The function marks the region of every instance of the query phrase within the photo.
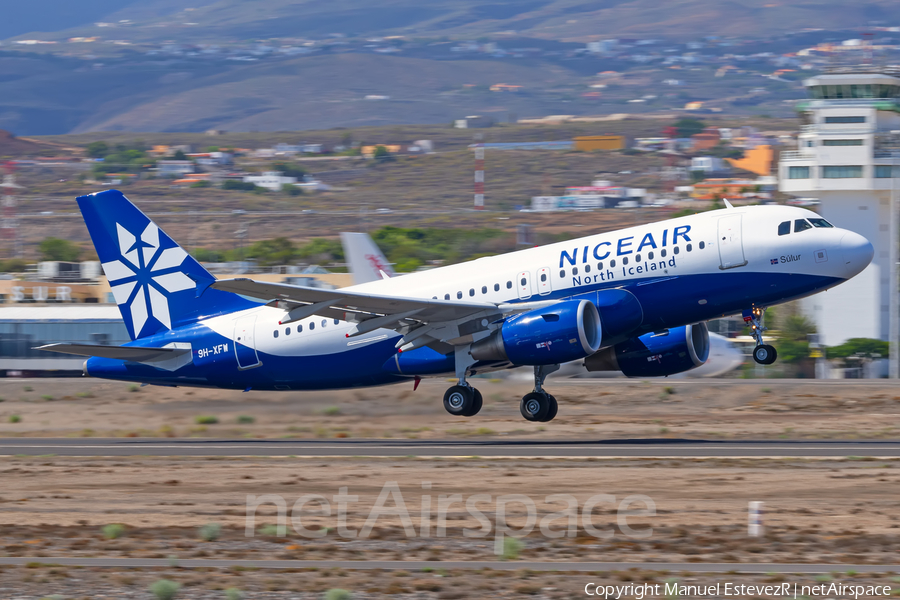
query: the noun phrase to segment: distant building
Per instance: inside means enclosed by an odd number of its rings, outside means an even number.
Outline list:
[[[707,127],[705,130],[692,136],[693,144],[693,149],[696,151],[708,150],[718,145],[721,140],[721,135],[717,128],[713,127]]]
[[[394,154],[398,153],[402,151],[402,145],[378,144],[373,145],[369,145],[361,146],[360,151],[363,156],[370,157],[374,156],[377,149],[380,146],[384,147],[389,153]]]
[[[490,86],[490,91],[495,92],[519,92],[524,86],[518,85],[514,85],[502,83],[498,83]]]
[[[744,153],[744,157],[740,159],[725,159],[732,167],[754,173],[760,176],[768,176],[772,174],[774,152],[771,145],[760,145]]]
[[[159,174],[164,177],[176,177],[188,174],[193,173],[195,168],[193,162],[186,160],[161,160],[157,162],[156,167]]]
[[[751,180],[741,180],[723,179],[708,179],[694,185],[693,188],[692,197],[699,200],[713,200],[719,198],[737,197],[754,192],[759,184],[755,181]]]
[[[626,140],[625,136],[617,135],[599,135],[597,136],[580,136],[574,138],[575,149],[579,151],[612,150],[620,150],[626,148]]]
[[[459,129],[474,128],[488,128],[493,126],[495,122],[492,117],[479,115],[473,115],[465,117],[464,119],[455,120],[454,127]]]
[[[252,183],[258,186],[275,191],[281,190],[284,185],[292,185],[297,183],[297,178],[284,176],[281,172],[275,171],[264,172],[260,175],[250,175],[242,177],[245,183]]]
[[[721,158],[709,156],[702,157],[695,157],[691,159],[690,171],[700,171],[705,174],[722,173],[729,171],[729,169]]]

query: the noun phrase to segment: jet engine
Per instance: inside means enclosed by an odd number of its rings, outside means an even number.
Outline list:
[[[672,375],[698,367],[705,363],[709,356],[710,345],[708,328],[705,322],[671,329],[664,333],[649,333],[604,349],[587,357],[583,364],[588,371],[620,371],[628,377],[651,377]]]
[[[510,317],[500,327],[489,336],[472,344],[470,352],[475,359],[486,361],[508,361],[518,365],[550,365],[576,360],[592,355],[601,347],[602,329],[598,308],[591,301],[574,299],[559,302],[545,308],[533,310]]]

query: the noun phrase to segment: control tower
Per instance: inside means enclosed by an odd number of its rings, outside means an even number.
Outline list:
[[[892,341],[894,360],[898,318],[896,265],[898,240],[897,199],[900,189],[900,67],[862,66],[833,68],[804,82],[810,98],[798,106],[804,122],[798,138],[798,151],[781,153],[779,170],[780,190],[790,195],[818,198],[821,204],[816,210],[837,225],[860,233],[873,243],[876,251],[871,265],[853,280],[804,301],[804,311],[816,322],[823,344],[837,345],[849,338],[866,337]],[[892,363],[892,377],[897,375]]]

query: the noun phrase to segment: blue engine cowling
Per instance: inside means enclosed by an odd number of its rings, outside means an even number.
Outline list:
[[[673,375],[701,366],[708,359],[710,346],[708,329],[705,322],[671,329],[666,334],[657,334],[649,333],[623,342],[587,357],[583,363],[587,371],[620,371],[628,377],[652,377]]]
[[[486,361],[508,361],[517,365],[543,365],[556,364],[581,359],[594,353],[600,348],[602,337],[602,327],[599,312],[594,304],[586,300],[566,300],[552,305],[513,316],[506,320],[499,329],[487,337],[472,344],[470,352],[474,359]]]

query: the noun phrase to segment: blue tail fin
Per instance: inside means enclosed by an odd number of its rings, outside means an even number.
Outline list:
[[[145,337],[194,322],[200,319],[253,306],[250,302],[232,294],[208,288],[215,278],[134,205],[118,190],[111,190],[80,197],[77,201],[117,303],[132,340]]]

